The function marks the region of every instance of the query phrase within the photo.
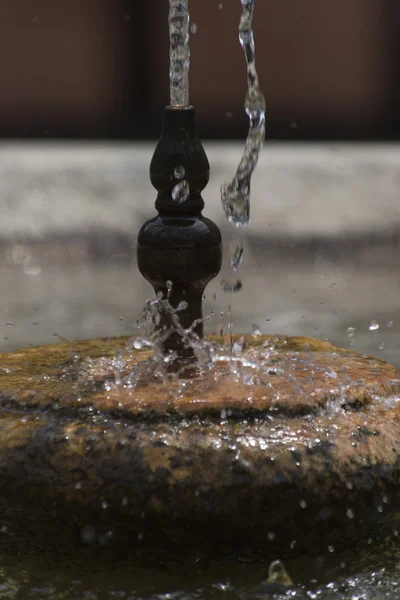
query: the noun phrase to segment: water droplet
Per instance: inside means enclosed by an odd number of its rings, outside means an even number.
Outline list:
[[[242,240],[235,240],[231,248],[231,265],[234,271],[237,272],[242,263],[243,259],[243,254],[244,252],[243,247]]]
[[[394,324],[394,322],[393,321],[389,321],[386,323],[386,327],[388,328],[392,328]]]
[[[218,5],[219,10],[222,10],[223,8],[223,4],[221,1]]]
[[[386,342],[383,342],[379,344],[379,350],[384,350],[386,347]]]
[[[89,526],[86,526],[82,528],[81,533],[81,539],[83,543],[87,545],[91,545],[95,543],[96,539],[96,533],[93,527]]]
[[[180,165],[180,166],[175,167],[174,171],[174,175],[175,179],[180,180],[184,179],[186,172],[184,166]]]
[[[378,322],[374,320],[372,321],[371,321],[368,328],[370,331],[374,331],[378,330],[380,326]]]
[[[225,592],[227,592],[231,590],[230,585],[228,582],[227,584],[223,583],[217,583],[212,585],[212,587],[220,591]]]
[[[189,185],[187,180],[184,180],[174,186],[174,187],[171,194],[173,201],[179,204],[185,203],[188,198],[190,193]]]
[[[103,534],[99,536],[98,540],[100,545],[103,546],[110,544],[111,540],[112,542],[113,533],[110,529]]]
[[[269,541],[273,541],[275,538],[275,533],[273,532],[269,532],[267,535],[267,537]]]
[[[190,30],[192,34],[196,34],[196,33],[198,29],[197,25],[194,23],[193,23],[190,28]]]
[[[221,201],[224,212],[228,221],[237,227],[242,227],[248,225],[250,221],[250,211],[249,188],[246,184],[239,188],[239,183],[234,178],[233,182],[221,184]]]
[[[270,564],[268,572],[268,583],[277,583],[288,587],[294,584],[288,573],[283,563],[279,560],[275,560]]]
[[[240,355],[243,351],[245,344],[245,338],[243,337],[241,337],[237,340],[236,340],[232,346],[232,353],[236,355]]]
[[[144,346],[144,341],[140,338],[136,338],[133,342],[133,347],[137,350],[139,350],[143,348]]]
[[[24,259],[23,264],[23,270],[26,275],[35,276],[39,275],[41,272],[41,268],[40,263],[37,262],[33,257],[29,256]]]
[[[301,500],[300,503],[301,508],[303,508],[303,509],[307,507],[307,502],[305,500]]]
[[[349,519],[353,519],[354,517],[354,512],[350,507],[348,510],[347,508],[346,514]]]
[[[185,301],[181,301],[178,305],[176,309],[176,312],[179,312],[187,309],[188,307],[188,303]]]
[[[262,336],[262,332],[259,327],[258,325],[254,324],[252,326],[252,337],[256,338]]]
[[[335,549],[333,545],[329,545],[328,547],[328,551],[331,553],[334,553],[335,551]]]
[[[234,293],[239,292],[242,288],[242,282],[239,280],[234,281],[230,281],[222,280],[220,285],[221,285],[222,290],[227,293]]]
[[[108,508],[108,503],[106,501],[102,501],[101,504],[102,509],[105,510]]]
[[[10,321],[6,323],[7,327],[16,327],[15,323],[14,323]]]

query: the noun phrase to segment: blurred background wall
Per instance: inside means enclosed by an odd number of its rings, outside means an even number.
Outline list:
[[[168,0],[2,0],[0,7],[0,137],[138,139],[156,137],[159,132],[163,106],[168,103]],[[398,110],[400,91],[398,68],[400,64],[400,1],[393,0],[258,0],[256,4],[255,31],[259,76],[268,101],[268,139],[396,139],[400,137]],[[244,58],[236,35],[241,6],[240,0],[190,0],[191,19],[198,31],[191,36],[191,100],[197,110],[199,131],[203,137],[244,137],[247,123],[242,106],[246,83]]]

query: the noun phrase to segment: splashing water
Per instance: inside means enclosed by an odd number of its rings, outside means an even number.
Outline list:
[[[288,573],[283,563],[279,560],[275,560],[270,564],[268,572],[268,583],[278,583],[286,587],[293,586],[293,582]]]
[[[228,220],[237,227],[248,225],[250,218],[250,191],[251,177],[256,167],[265,136],[265,119],[266,107],[264,97],[260,89],[255,61],[255,48],[252,24],[255,0],[241,0],[243,9],[239,27],[239,39],[244,51],[247,67],[248,89],[245,100],[245,109],[250,121],[249,130],[243,155],[234,178],[221,186],[221,198],[223,209]]]
[[[227,400],[229,405],[249,408],[261,402],[265,410],[278,411],[296,411],[298,406],[310,411],[317,397],[324,407],[324,416],[341,414],[358,388],[364,384],[363,378],[348,371],[349,356],[338,351],[327,359],[324,352],[314,353],[306,344],[300,352],[286,348],[287,341],[279,336],[268,336],[264,339],[258,325],[253,325],[253,335],[249,337],[232,336],[230,332],[222,339],[213,337],[201,339],[196,332],[197,320],[188,329],[182,326],[179,313],[187,307],[185,301],[175,308],[170,304],[169,299],[160,296],[148,301],[138,323],[138,336],[130,342],[137,351],[144,351],[141,361],[137,354],[121,349],[121,354],[113,358],[96,359],[88,362],[82,370],[84,381],[98,381],[101,371],[108,398],[118,399],[120,394],[133,405],[146,407],[150,398],[164,405],[178,400],[185,399],[195,403],[220,404],[221,398]],[[176,333],[180,334],[184,346],[191,349],[196,361],[181,359],[173,352],[164,355],[162,349],[168,336]],[[324,438],[330,432],[321,429],[319,438]],[[371,359],[364,357],[362,361],[366,369]],[[169,323],[160,329],[160,322]],[[209,322],[212,317],[205,317],[203,321]]]
[[[164,298],[160,295],[147,302],[138,323],[139,335],[133,339],[132,345],[135,350],[153,349],[153,355],[148,359],[137,363],[132,370],[127,372],[127,365],[123,365],[123,353],[108,364],[107,369],[113,371],[114,377],[105,383],[105,389],[109,392],[119,388],[139,390],[144,387],[164,385],[163,392],[166,396],[174,398],[185,397],[190,389],[197,389],[198,385],[205,386],[201,393],[227,378],[232,382],[239,383],[247,387],[259,382],[268,383],[271,371],[269,363],[270,357],[274,350],[274,344],[262,345],[258,356],[251,358],[245,354],[246,342],[244,338],[235,341],[227,335],[223,343],[200,338],[196,332],[197,320],[188,328],[182,327],[179,316],[180,311],[188,307],[184,301],[176,308],[172,307],[168,297]],[[185,346],[192,349],[196,359],[196,363],[179,360],[176,353],[163,354],[161,349],[169,335],[178,332]],[[159,324],[163,320],[171,323],[170,328],[160,329]],[[273,375],[276,376],[277,368],[273,367]],[[202,321],[210,321],[211,317],[205,317]],[[168,313],[168,319],[163,318]]]
[[[184,107],[189,105],[189,74],[190,60],[189,37],[189,23],[188,0],[170,0],[169,21],[170,49],[170,105],[173,107]]]

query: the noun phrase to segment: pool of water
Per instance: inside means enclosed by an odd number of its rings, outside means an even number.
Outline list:
[[[136,566],[125,556],[95,556],[87,552],[56,562],[44,553],[26,557],[14,557],[2,558],[0,569],[0,598],[21,598],[65,600],[108,600],[114,598],[130,600],[281,600],[292,598],[299,600],[395,600],[400,597],[400,581],[399,546],[392,539],[372,548],[367,540],[358,547],[340,555],[318,556],[306,556],[286,564],[285,567],[294,584],[286,586],[278,581],[268,581],[269,563],[240,561],[213,562],[204,557],[194,564],[175,564],[147,566]]]

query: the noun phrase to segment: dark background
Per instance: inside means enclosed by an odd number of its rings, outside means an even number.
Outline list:
[[[1,0],[0,10],[0,138],[92,138],[143,139],[156,137],[159,133],[163,106],[168,104],[168,0]],[[267,99],[268,115],[267,139],[398,139],[400,135],[398,108],[400,96],[399,68],[400,62],[400,0],[257,0],[254,24],[260,80]],[[199,131],[203,137],[218,138],[244,137],[247,121],[242,108],[246,82],[244,58],[238,42],[237,31],[241,5],[239,0],[190,0],[191,21],[199,28],[191,38],[191,101],[197,109]]]

